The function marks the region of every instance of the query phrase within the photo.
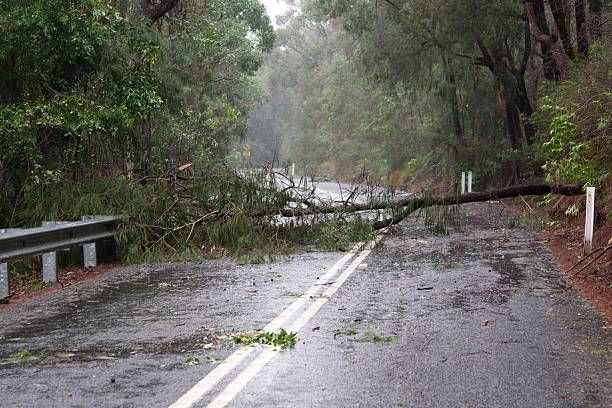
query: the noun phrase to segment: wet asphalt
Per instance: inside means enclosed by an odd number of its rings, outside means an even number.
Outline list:
[[[470,204],[461,206],[460,226],[448,235],[434,235],[425,228],[422,219],[410,218],[390,232],[301,331],[295,347],[280,351],[234,399],[229,406],[246,407],[386,407],[612,407],[612,327],[563,280],[543,244],[529,231],[505,228],[507,218],[499,204]],[[130,267],[95,281],[75,286],[0,312],[0,407],[168,407],[237,349],[223,335],[261,329],[310,287],[344,254],[312,252],[287,257],[266,265],[238,265],[229,259],[199,263]],[[245,361],[196,405],[205,407],[250,361]],[[197,357],[199,364],[185,364]],[[253,358],[264,349],[258,346]]]

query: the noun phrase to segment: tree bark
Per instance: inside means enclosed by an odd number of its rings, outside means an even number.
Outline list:
[[[145,16],[151,20],[151,23],[155,23],[167,13],[177,6],[180,0],[163,0],[159,3],[154,3],[150,0],[140,0],[140,5],[143,12]]]
[[[584,0],[575,0],[575,16],[577,39],[577,43],[578,53],[582,56],[588,55],[589,47],[589,42],[586,23],[586,16],[585,5]]]
[[[442,57],[444,67],[447,85],[447,89],[445,93],[445,96],[450,106],[452,118],[451,118],[454,134],[459,146],[466,147],[466,143],[463,128],[461,124],[459,105],[459,101],[457,93],[458,91],[455,76],[445,56]]]
[[[508,188],[477,193],[470,193],[458,196],[444,196],[425,199],[421,198],[410,201],[405,199],[406,204],[401,212],[391,219],[381,221],[374,223],[373,228],[376,230],[397,224],[403,220],[416,210],[430,206],[443,205],[453,205],[474,202],[478,202],[523,196],[555,194],[560,195],[574,196],[582,194],[584,190],[582,185],[559,185],[538,184],[534,185],[518,186]]]
[[[533,38],[540,43],[550,48],[558,70],[561,79],[565,78],[567,74],[567,56],[564,47],[557,34],[553,33],[549,35],[541,32],[536,22],[534,2],[541,2],[543,8],[543,0],[525,0],[524,3],[526,11],[530,32]]]
[[[543,69],[544,77],[548,80],[557,80],[560,78],[560,74],[553,57],[552,52],[549,46],[543,43],[539,43],[541,50],[543,62]],[[539,1],[535,1],[533,4],[535,21],[540,31],[546,35],[550,35],[550,31],[546,19],[546,15],[543,2]]]
[[[288,209],[264,210],[249,214],[250,216],[257,217],[276,215],[280,215],[284,217],[295,217],[320,214],[336,214],[387,209],[392,208],[402,208],[402,213],[409,214],[421,208],[440,205],[452,205],[473,202],[478,202],[522,196],[554,194],[572,196],[583,194],[583,185],[564,185],[534,184],[493,190],[482,192],[469,193],[461,195],[451,195],[431,197],[423,197],[409,198],[402,200],[338,206],[327,205],[321,206],[315,206],[305,209]],[[404,217],[393,223],[401,221]]]
[[[595,40],[600,39],[601,37],[602,13],[602,0],[589,0],[590,23],[591,29],[591,38]]]
[[[570,31],[568,27],[567,11],[568,12],[567,0],[549,0],[550,7],[560,36],[563,47],[567,55],[570,59],[574,59],[575,55],[571,40]]]

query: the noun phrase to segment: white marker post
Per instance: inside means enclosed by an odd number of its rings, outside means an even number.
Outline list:
[[[592,245],[594,222],[594,213],[595,191],[595,187],[587,187],[586,210],[585,234],[584,239],[584,255],[589,255],[592,251]]]
[[[473,175],[472,171],[469,171],[468,174],[468,193],[472,193],[472,185]]]
[[[461,193],[462,195],[465,194],[466,175],[465,173],[466,172],[462,172],[461,175]]]
[[[293,179],[295,175],[295,163],[292,163],[291,178]]]

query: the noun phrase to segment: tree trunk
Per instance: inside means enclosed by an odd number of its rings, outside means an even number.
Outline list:
[[[511,145],[512,149],[516,151],[521,150],[520,138],[521,134],[520,125],[520,118],[516,103],[516,100],[514,98],[505,101],[505,110],[506,124],[508,135]]]
[[[568,26],[568,20],[567,15],[568,9],[567,4],[567,0],[549,0],[549,2],[551,9],[565,52],[570,59],[574,59],[575,55]]]
[[[557,80],[560,78],[560,74],[553,57],[552,52],[549,46],[543,43],[539,43],[540,45],[543,62],[543,69],[544,77],[548,80]],[[544,7],[544,3],[540,1],[533,2],[535,19],[538,27],[541,32],[546,35],[550,35],[550,31],[546,19],[546,15]]]
[[[528,146],[532,146],[534,142],[536,133],[536,129],[531,120],[534,110],[528,95],[524,75],[517,75],[516,105],[522,116],[523,129],[526,141]]]
[[[470,193],[458,196],[445,196],[428,198],[428,199],[421,198],[405,200],[402,204],[403,210],[391,219],[381,221],[374,223],[373,228],[376,230],[381,229],[400,222],[418,209],[438,205],[452,205],[473,202],[480,202],[522,196],[555,194],[562,195],[575,196],[583,194],[583,185],[555,185],[539,184],[535,185],[517,186],[504,189],[490,191],[479,193]]]
[[[595,40],[600,39],[601,37],[602,13],[602,0],[589,0],[590,23],[591,29],[591,38]]]
[[[561,79],[565,78],[567,74],[567,55],[562,43],[557,35],[553,33],[550,35],[541,32],[536,22],[534,3],[539,3],[543,8],[543,0],[525,0],[525,6],[530,32],[533,38],[540,43],[550,48],[558,70]]]
[[[439,205],[452,205],[473,202],[478,202],[522,196],[554,194],[572,196],[583,194],[583,185],[566,185],[534,184],[532,185],[516,186],[508,188],[492,190],[481,192],[468,193],[461,195],[451,195],[432,197],[414,197],[396,201],[374,202],[362,204],[350,204],[339,206],[328,205],[314,206],[305,209],[299,208],[270,209],[260,210],[249,214],[249,216],[256,217],[279,215],[286,217],[295,217],[319,214],[337,214],[386,209],[391,208],[405,208],[404,212],[408,211],[408,214],[420,208]]]
[[[445,56],[442,56],[444,70],[445,70],[446,85],[445,98],[448,102],[451,112],[451,118],[454,135],[460,147],[466,147],[466,143],[460,116],[458,92],[455,76]]]
[[[582,56],[588,55],[589,47],[589,42],[587,30],[586,25],[586,14],[584,0],[575,0],[575,17],[577,37],[577,43],[578,53]]]
[[[149,18],[152,24],[156,22],[170,11],[177,6],[180,0],[162,0],[158,3],[155,3],[150,0],[140,0],[140,5],[144,15]]]

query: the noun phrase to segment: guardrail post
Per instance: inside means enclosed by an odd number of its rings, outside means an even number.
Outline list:
[[[97,266],[97,260],[96,243],[94,242],[92,243],[87,243],[82,245],[84,267],[88,268],[92,268]],[[95,216],[83,216],[81,220],[88,220],[95,219]]]
[[[0,300],[7,298],[10,294],[10,285],[8,273],[8,263],[0,263]],[[0,234],[7,232],[3,229],[0,229]]]
[[[4,263],[0,265],[0,300],[7,298],[10,294],[10,288],[8,272],[8,264]]]
[[[57,252],[53,251],[42,255],[42,263],[43,283],[52,283],[57,282],[57,272],[58,268],[57,257]],[[57,225],[65,224],[65,222],[53,221],[43,221],[42,224],[43,227],[47,227]]]

